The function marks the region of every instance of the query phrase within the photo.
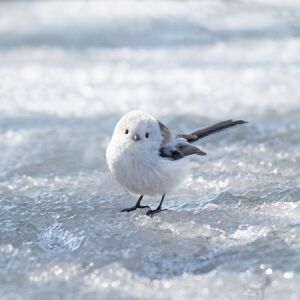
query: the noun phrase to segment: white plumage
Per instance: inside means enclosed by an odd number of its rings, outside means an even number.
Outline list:
[[[204,137],[245,122],[240,120],[236,121],[228,120],[186,135],[175,135],[164,125],[149,114],[141,111],[132,111],[123,116],[119,121],[116,126],[106,152],[106,158],[110,171],[119,183],[131,192],[140,196],[135,206],[121,210],[128,212],[140,208],[145,208],[140,204],[144,194],[153,196],[158,194],[163,195],[159,206],[154,210],[148,210],[147,215],[152,215],[161,211],[161,207],[166,193],[168,193],[180,184],[187,174],[187,164],[182,158],[186,156],[194,154],[199,155],[205,155],[205,153],[195,146],[192,143]]]
[[[167,158],[161,157],[159,152],[163,139],[158,121],[153,117],[147,113],[136,111],[132,111],[121,118],[116,126],[111,140],[107,148],[106,155],[107,162],[110,170],[113,175],[119,183],[133,193],[141,195],[161,195],[169,192],[181,183],[187,173],[187,167],[185,162],[181,160],[174,161]],[[137,142],[132,138],[137,135],[141,138]],[[150,134],[147,139],[146,133]],[[128,130],[127,134],[124,133]]]

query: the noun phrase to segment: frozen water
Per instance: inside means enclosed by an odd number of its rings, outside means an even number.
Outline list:
[[[300,299],[300,84],[300,1],[259,0],[251,1],[202,0],[194,1],[41,1],[0,1],[0,295],[0,299],[293,299]],[[184,132],[230,118],[242,118],[250,121],[248,125],[205,140],[200,145],[209,156],[190,158],[192,174],[177,192],[167,197],[166,206],[169,210],[151,219],[145,216],[146,210],[119,214],[120,209],[133,204],[135,199],[118,186],[108,172],[104,157],[105,147],[117,119],[126,111],[137,108],[149,111],[178,132]],[[159,200],[146,197],[145,201],[155,207]]]

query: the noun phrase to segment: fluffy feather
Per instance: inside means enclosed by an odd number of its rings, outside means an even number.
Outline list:
[[[191,143],[206,136],[236,125],[246,123],[243,121],[228,121],[222,122],[201,130],[196,131],[188,135],[175,135],[164,125],[149,114],[139,111],[132,111],[122,117],[115,127],[112,138],[107,148],[106,157],[110,171],[119,183],[133,193],[143,195],[161,195],[167,193],[176,187],[184,178],[187,173],[187,164],[181,159],[191,154],[202,155],[207,154]]]
[[[144,195],[161,195],[167,193],[176,187],[184,178],[187,173],[187,167],[185,161],[173,161],[161,157],[159,152],[163,139],[162,133],[159,124],[156,119],[146,113],[137,111],[133,111],[125,115],[117,124],[110,142],[107,148],[106,157],[110,171],[119,183],[133,193]],[[140,141],[133,141],[134,134],[140,137]],[[145,138],[148,131],[149,137]],[[124,133],[128,130],[128,134]]]

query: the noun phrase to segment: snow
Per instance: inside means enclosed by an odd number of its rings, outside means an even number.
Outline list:
[[[299,147],[300,125],[300,22],[300,2],[295,0],[214,1],[0,1],[0,281],[0,299],[276,299],[300,299],[300,201],[300,154]],[[192,171],[186,182],[165,200],[167,210],[151,219],[145,216],[146,210],[124,213],[119,210],[134,204],[135,200],[112,179],[105,162],[105,148],[116,122],[121,115],[132,109],[147,110],[177,132],[186,132],[230,118],[246,119],[249,124],[205,140],[199,145],[209,155],[189,159]],[[146,197],[143,202],[155,207],[160,199]]]

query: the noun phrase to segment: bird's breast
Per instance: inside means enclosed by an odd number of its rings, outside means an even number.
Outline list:
[[[151,195],[162,194],[167,192],[179,183],[183,173],[183,165],[178,163],[161,158],[157,152],[148,152],[135,149],[127,148],[125,149],[121,149],[112,153],[108,153],[107,158],[109,160],[108,164],[112,173],[119,183],[133,193]]]

